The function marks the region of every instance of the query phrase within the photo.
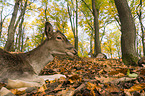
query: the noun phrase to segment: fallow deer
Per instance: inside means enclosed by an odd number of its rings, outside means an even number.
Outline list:
[[[45,82],[43,78],[40,78],[43,76],[38,76],[38,75],[40,72],[48,63],[49,62],[53,60],[53,55],[58,54],[70,55],[73,56],[77,54],[76,50],[73,47],[67,39],[63,33],[62,33],[58,30],[55,32],[53,32],[53,28],[51,24],[48,22],[46,22],[45,25],[45,32],[47,39],[41,44],[36,48],[31,51],[25,53],[13,54],[10,53],[0,48],[0,82],[4,82],[7,84],[6,87],[7,88],[12,88],[31,87],[38,87],[42,86]],[[0,94],[0,96],[5,94],[1,89]]]

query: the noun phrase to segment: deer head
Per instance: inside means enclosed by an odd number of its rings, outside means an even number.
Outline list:
[[[58,30],[55,32],[53,32],[53,30],[52,25],[48,22],[46,22],[45,27],[45,33],[47,37],[47,39],[49,42],[49,44],[47,44],[47,48],[49,48],[51,54],[59,54],[72,55],[72,56],[77,54],[77,52],[70,43],[65,36],[65,35]]]

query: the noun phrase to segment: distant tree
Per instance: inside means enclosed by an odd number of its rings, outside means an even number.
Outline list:
[[[109,24],[115,21],[117,19],[114,19],[116,15],[114,15],[118,13],[117,12],[114,8],[114,5],[112,8],[112,1],[111,3],[106,0],[102,1],[103,0],[80,0],[82,1],[81,5],[81,9],[80,7],[82,14],[83,12],[83,18],[81,21],[80,19],[81,27],[85,27],[82,29],[86,29],[84,30],[90,37],[90,52],[88,53],[93,53],[95,54],[92,54],[96,56],[99,52],[100,54],[102,50],[101,46],[101,42],[105,36],[106,31],[105,30],[108,24]],[[94,43],[94,47],[93,45]]]
[[[23,37],[24,33],[23,26],[22,27],[24,20],[24,18],[25,14],[28,1],[29,0],[26,0],[23,6],[23,3],[21,3],[21,15],[19,16],[21,19],[19,26],[18,33],[18,37],[16,39],[18,38],[18,44],[17,41],[15,45],[17,45],[17,47],[14,48],[16,49],[17,48],[18,51],[22,51],[23,41]]]
[[[93,49],[93,45],[94,35],[93,37],[94,33],[94,26],[93,28],[94,22],[93,13],[91,8],[92,6],[92,2],[91,1],[93,0],[84,0],[86,1],[82,0],[81,6],[80,9],[82,13],[82,16],[80,16],[81,21],[80,19],[79,21],[80,27],[83,27],[85,33],[86,32],[90,37],[89,36],[90,42],[90,50],[89,54],[93,54],[94,50],[93,52],[94,47]]]
[[[98,16],[99,12],[98,14],[99,10],[96,6],[96,0],[92,0],[92,5],[94,20],[94,25],[95,33],[94,42],[95,46],[94,50],[94,54],[96,57],[98,53],[101,53],[101,49],[99,35],[99,25]]]
[[[136,64],[138,60],[136,49],[135,45],[136,37],[136,30],[134,20],[131,13],[130,9],[128,5],[127,0],[114,0],[119,14],[119,18],[121,23],[121,31],[122,33],[121,38],[121,42],[122,58],[123,62],[127,65],[136,65]]]
[[[14,29],[15,23],[17,16],[18,11],[20,2],[22,0],[16,0],[13,13],[12,12],[12,16],[9,27],[8,28],[8,38],[5,45],[4,49],[8,51],[11,51],[12,48],[14,43],[14,36],[15,32]]]
[[[1,37],[2,31],[2,27],[4,22],[6,18],[7,17],[11,14],[9,12],[7,15],[3,16],[4,6],[8,4],[4,3],[6,2],[2,0],[0,3],[1,3],[0,8],[0,39]]]
[[[143,50],[143,54],[145,57],[145,26],[144,28],[142,17],[143,19],[143,11],[142,13],[143,7],[143,2],[144,1],[140,0],[140,2],[137,8],[139,10],[136,12],[138,17],[141,30],[142,34],[141,39],[142,37]]]
[[[67,6],[69,18],[70,20],[71,26],[74,36],[74,45],[76,50],[78,51],[78,0],[77,0],[74,2],[73,0],[69,1],[69,0],[67,2]]]

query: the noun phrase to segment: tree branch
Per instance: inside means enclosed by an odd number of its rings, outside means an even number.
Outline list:
[[[93,15],[93,12],[84,0],[82,0],[82,1],[90,11]]]

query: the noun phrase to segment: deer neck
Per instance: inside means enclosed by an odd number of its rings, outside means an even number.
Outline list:
[[[26,53],[26,59],[28,63],[29,61],[29,63],[33,68],[34,72],[38,75],[41,71],[49,62],[53,60],[53,56],[52,56],[50,51],[48,47],[47,49],[46,46],[48,43],[47,41],[46,43],[46,39],[43,43],[36,48],[31,51]]]

